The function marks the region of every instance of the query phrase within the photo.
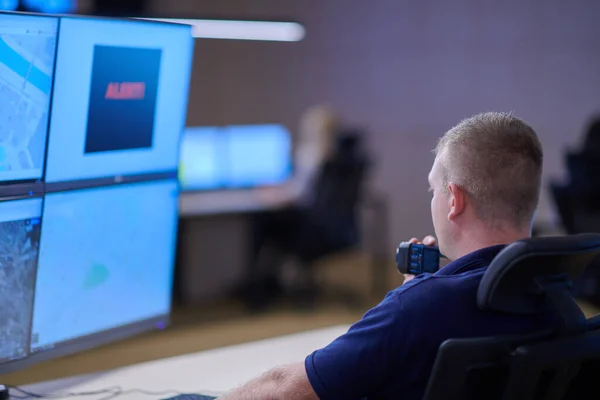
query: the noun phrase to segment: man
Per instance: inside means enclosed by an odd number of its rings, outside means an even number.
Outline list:
[[[419,399],[423,396],[439,345],[448,338],[470,337],[522,333],[543,328],[547,323],[542,316],[515,316],[482,311],[476,306],[476,291],[482,276],[492,260],[506,244],[529,237],[540,190],[543,155],[541,145],[533,129],[524,122],[508,114],[483,113],[464,120],[445,134],[440,140],[435,151],[435,160],[429,176],[432,220],[441,252],[453,261],[434,274],[423,274],[389,293],[379,305],[369,311],[343,335],[326,347],[309,355],[303,363],[277,368],[227,395],[222,399],[311,399]],[[424,240],[426,245],[434,244],[436,239],[429,237]]]

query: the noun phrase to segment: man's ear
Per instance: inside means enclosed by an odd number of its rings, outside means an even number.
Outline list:
[[[466,199],[465,192],[459,187],[453,183],[449,183],[448,188],[450,195],[450,206],[448,216],[448,220],[452,221],[465,211],[466,202],[465,204]]]

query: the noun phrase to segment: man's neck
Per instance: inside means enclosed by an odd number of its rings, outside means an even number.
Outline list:
[[[526,230],[520,231],[510,231],[481,232],[474,232],[466,237],[456,247],[458,253],[454,255],[454,259],[457,259],[480,249],[497,245],[506,245],[522,239],[530,237],[530,232]]]

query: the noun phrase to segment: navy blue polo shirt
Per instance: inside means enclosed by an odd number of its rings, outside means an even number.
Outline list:
[[[504,246],[494,246],[475,251],[450,263],[434,274],[423,274],[387,294],[381,303],[369,311],[343,335],[324,348],[316,351],[306,358],[305,366],[309,380],[320,400],[341,399],[422,399],[439,346],[447,339],[523,333],[548,327],[548,316],[519,316],[479,310],[476,301],[476,295],[479,283],[487,267]]]

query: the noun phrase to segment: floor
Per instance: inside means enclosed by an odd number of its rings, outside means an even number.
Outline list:
[[[0,376],[2,384],[19,385],[111,369],[147,361],[236,344],[340,324],[350,324],[359,319],[367,309],[381,299],[381,295],[373,296],[370,290],[368,270],[356,262],[350,268],[348,263],[333,263],[328,268],[324,268],[323,280],[350,287],[363,295],[366,303],[358,308],[351,308],[346,305],[330,301],[320,302],[314,311],[298,311],[283,303],[276,305],[269,310],[259,314],[250,314],[235,300],[227,299],[200,306],[176,308],[173,314],[172,325],[164,331],[156,331],[96,349],[44,363],[16,373]],[[390,265],[386,284],[390,288],[398,286],[403,281]],[[588,316],[600,313],[599,309],[583,303],[582,307]],[[346,265],[343,269],[338,265]]]

